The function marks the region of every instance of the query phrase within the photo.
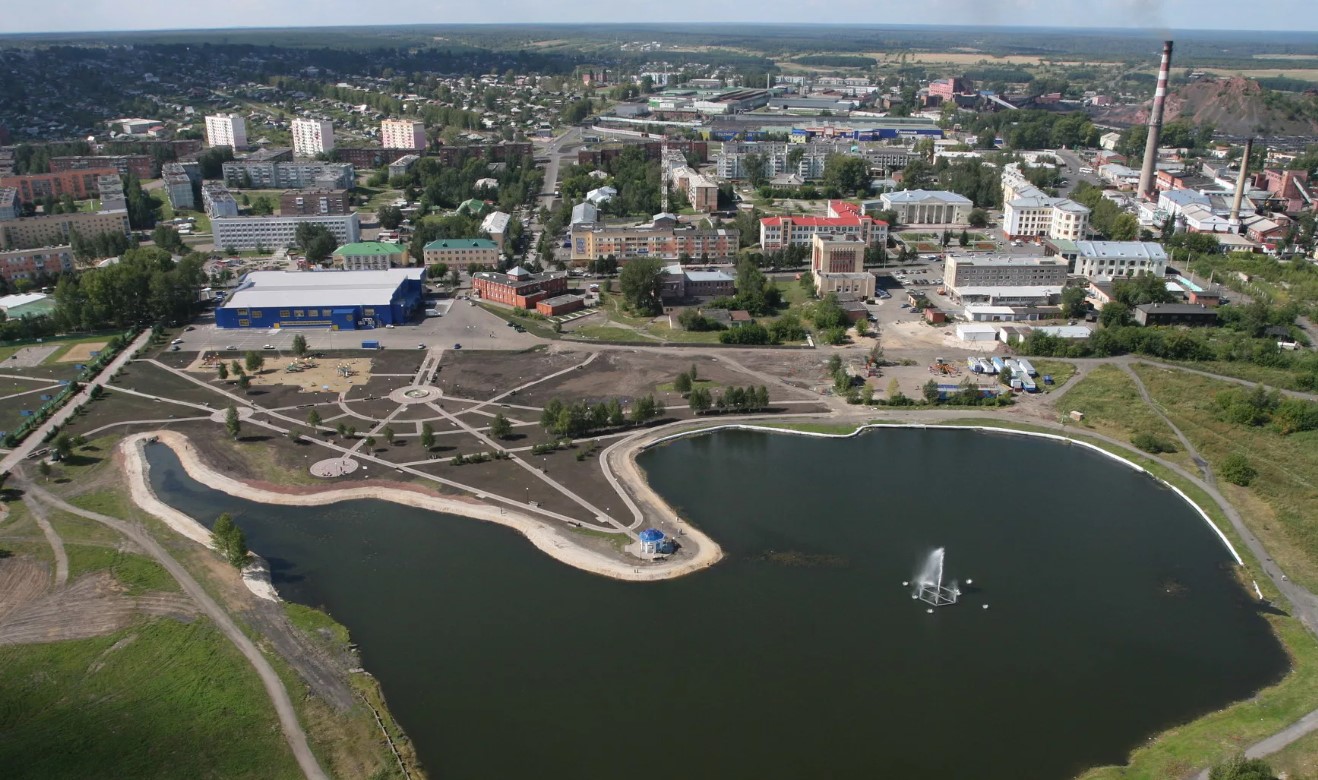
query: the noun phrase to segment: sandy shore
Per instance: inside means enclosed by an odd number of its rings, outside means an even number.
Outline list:
[[[173,449],[189,476],[204,485],[236,497],[276,505],[321,506],[341,501],[364,499],[384,500],[431,511],[463,516],[513,528],[525,536],[536,548],[567,565],[602,576],[633,581],[668,580],[706,568],[721,559],[723,553],[711,539],[695,531],[693,555],[657,562],[615,558],[582,546],[572,533],[525,513],[468,499],[434,495],[415,488],[365,485],[351,488],[332,488],[303,493],[268,490],[214,471],[205,463],[187,437],[174,431],[161,430],[128,436],[119,444],[132,498],[144,510],[156,516],[184,536],[209,547],[210,532],[195,519],[168,506],[155,495],[148,480],[144,448],[147,441],[154,440]],[[632,484],[652,493],[642,478]],[[694,530],[685,524],[687,538],[692,539]]]

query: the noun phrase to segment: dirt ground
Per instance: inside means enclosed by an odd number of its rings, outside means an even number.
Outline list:
[[[372,361],[368,359],[327,359],[298,361],[295,357],[286,364],[267,365],[263,372],[252,376],[252,386],[285,386],[296,387],[305,392],[316,392],[320,391],[338,394],[346,392],[354,386],[364,386],[371,378]],[[296,366],[300,369],[295,371],[286,370],[287,366]],[[340,370],[346,370],[346,377]]]
[[[66,353],[59,358],[56,362],[65,363],[86,363],[93,357],[92,353],[101,350],[106,346],[107,342],[91,342],[76,344],[70,347]]]
[[[586,359],[586,354],[563,350],[538,350],[526,352],[463,350],[449,350],[443,356],[435,384],[448,395],[479,400],[485,400],[527,382],[570,367]]]

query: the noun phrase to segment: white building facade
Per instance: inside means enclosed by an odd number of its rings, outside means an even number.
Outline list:
[[[333,127],[332,122],[327,120],[307,119],[298,118],[292,121],[291,132],[295,157],[312,157],[333,150],[335,146]]]
[[[424,122],[419,120],[397,119],[386,119],[381,121],[381,144],[384,149],[424,150],[427,146],[427,140]]]
[[[227,251],[231,248],[240,251],[263,250],[271,251],[281,247],[292,247],[296,245],[296,233],[298,226],[309,223],[325,226],[340,245],[355,243],[360,240],[359,217],[355,212],[345,215],[335,215],[247,217],[215,218],[211,220],[214,246]]]
[[[245,120],[241,116],[234,114],[226,115],[209,115],[205,117],[207,140],[207,145],[211,147],[228,146],[236,150],[241,149],[246,149],[248,145]]]
[[[1146,274],[1152,274],[1161,278],[1167,270],[1168,257],[1162,246],[1153,242],[1127,241],[1077,241],[1076,245],[1077,253],[1073,274],[1088,277],[1092,281],[1103,281]]]
[[[969,214],[974,205],[970,199],[956,193],[943,191],[908,190],[882,194],[880,199],[885,210],[894,211],[897,216],[897,223],[905,225],[968,225]]]

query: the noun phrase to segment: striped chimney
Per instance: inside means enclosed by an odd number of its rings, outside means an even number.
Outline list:
[[[1138,188],[1138,194],[1145,199],[1156,200],[1156,170],[1157,154],[1162,126],[1166,95],[1167,95],[1173,45],[1173,41],[1165,41],[1161,61],[1155,94],[1148,126],[1146,145]]]

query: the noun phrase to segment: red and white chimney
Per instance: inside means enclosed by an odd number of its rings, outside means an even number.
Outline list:
[[[1166,97],[1167,96],[1173,45],[1173,41],[1165,41],[1161,61],[1154,99],[1148,125],[1147,139],[1142,168],[1137,191],[1140,196],[1148,200],[1157,200],[1156,179],[1156,165]]]

